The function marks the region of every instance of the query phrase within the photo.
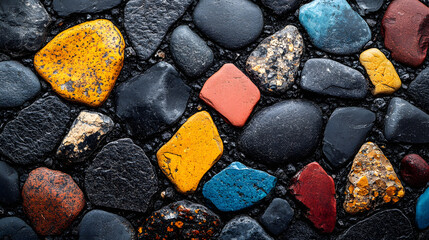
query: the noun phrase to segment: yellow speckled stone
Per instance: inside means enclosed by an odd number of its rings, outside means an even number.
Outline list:
[[[123,66],[125,42],[120,32],[109,20],[100,19],[83,23],[68,29],[60,33],[35,55],[34,64],[36,71],[48,82],[57,93],[65,99],[85,104],[94,107],[101,106],[108,97],[114,86],[117,78]]]
[[[374,48],[364,51],[360,56],[360,62],[365,68],[369,76],[371,81],[375,87],[373,91],[372,90],[373,95],[384,94],[392,94],[400,88],[402,84],[400,78],[397,73],[393,65],[380,50]]]
[[[176,133],[157,153],[158,164],[163,172],[175,186],[178,191],[182,193],[191,193],[196,190],[201,179],[204,175],[219,159],[223,152],[223,144],[216,127],[209,113],[204,110],[195,114],[186,121]]]

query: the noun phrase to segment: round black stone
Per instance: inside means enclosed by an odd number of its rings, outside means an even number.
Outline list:
[[[273,240],[255,220],[247,216],[241,216],[233,219],[225,225],[218,239],[219,240],[229,240],[233,239],[248,240]]]
[[[260,219],[261,224],[271,233],[275,235],[278,235],[287,229],[288,226],[294,215],[294,211],[286,200],[279,198],[275,198],[268,207],[263,214]]]
[[[0,204],[3,204],[10,205],[18,202],[20,198],[20,192],[18,178],[18,174],[15,170],[15,169],[8,165],[7,163],[0,161]]]
[[[19,218],[15,217],[8,217],[0,219],[0,239],[5,240],[37,240],[39,239],[37,235],[29,225]]]

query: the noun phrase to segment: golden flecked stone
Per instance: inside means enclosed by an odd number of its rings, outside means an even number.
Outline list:
[[[195,114],[188,119],[165,145],[161,147],[157,153],[158,164],[163,172],[175,186],[178,191],[182,193],[191,193],[196,190],[201,179],[204,175],[219,159],[223,152],[223,144],[216,127],[209,113],[204,110]]]
[[[361,53],[360,58],[360,62],[365,68],[369,76],[371,81],[375,87],[373,91],[372,90],[373,95],[384,94],[391,94],[398,90],[402,86],[401,80],[396,71],[393,65],[379,49],[373,48],[365,51]]]
[[[343,206],[346,212],[353,214],[372,209],[378,206],[389,202],[394,203],[398,202],[404,195],[405,191],[390,162],[384,155],[378,146],[372,142],[368,142],[363,145],[355,157],[351,170],[348,176],[348,181],[345,193],[346,197]]]
[[[114,86],[117,78],[123,66],[125,42],[120,32],[109,20],[100,19],[83,23],[68,29],[60,33],[53,39],[41,50],[34,56],[34,65],[37,72],[48,82],[57,93],[65,99],[85,104],[89,106],[96,107],[101,106],[108,97]]]

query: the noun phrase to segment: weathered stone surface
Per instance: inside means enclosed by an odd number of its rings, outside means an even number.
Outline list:
[[[80,188],[74,181],[71,176],[62,172],[42,167],[34,170],[30,173],[23,187],[22,193],[23,205],[25,212],[32,223],[37,233],[41,235],[57,235],[62,233],[73,221],[79,214],[85,206],[85,200],[84,195]]]
[[[182,193],[191,193],[196,190],[201,179],[205,174],[220,158],[223,152],[223,144],[216,127],[209,113],[204,111],[195,114],[188,119],[168,142],[158,150],[157,154],[158,164],[162,171],[175,186],[178,191]]]
[[[138,146],[134,144],[132,140],[127,138],[117,140],[106,145],[97,155],[90,166],[86,171],[85,176],[85,188],[90,202],[98,206],[115,208],[132,211],[142,212],[146,211],[153,195],[157,192],[158,180],[152,165],[142,149]]]
[[[16,107],[20,106],[25,102],[31,99],[37,95],[41,91],[41,86],[39,81],[37,77],[30,69],[15,61],[5,61],[0,63],[0,108]]]
[[[255,220],[247,216],[241,216],[233,219],[225,225],[218,239],[219,240],[229,240],[233,239],[248,240],[273,240],[263,229]]]
[[[384,94],[392,94],[401,88],[402,82],[393,65],[379,49],[375,48],[371,48],[361,53],[360,58],[360,62],[365,68],[372,82],[375,87],[372,91],[373,95]]]
[[[15,119],[6,124],[0,136],[0,154],[6,156],[13,162],[17,164],[32,164],[44,161],[46,154],[53,151],[65,133],[70,117],[69,107],[60,101],[57,97],[50,96],[38,100],[28,107],[22,110]]]
[[[9,205],[14,204],[18,202],[20,198],[20,192],[18,178],[18,174],[15,169],[11,167],[11,166],[4,162],[0,161],[0,204],[3,205]]]
[[[294,215],[294,211],[286,200],[279,198],[275,198],[268,207],[263,214],[260,219],[261,224],[271,233],[275,235],[278,235],[286,230],[288,226]]]
[[[356,2],[361,10],[364,14],[377,11],[380,9],[384,2],[384,0],[356,0]]]
[[[292,25],[288,25],[288,26],[263,40],[258,46],[250,55],[247,60],[246,69],[249,74],[259,86],[262,91],[274,93],[281,93],[287,90],[294,84],[296,75],[300,64],[301,58],[304,48],[303,38],[296,27]]]
[[[290,12],[296,9],[302,1],[303,0],[262,0],[262,3],[267,7],[271,9],[274,13],[278,15],[282,15],[288,12]]]
[[[309,239],[326,240],[331,239],[325,235],[319,234],[315,231],[317,230],[305,221],[297,220],[292,223],[285,234],[281,235],[281,239],[290,240],[298,240]]]
[[[150,58],[160,45],[166,33],[173,24],[181,17],[192,2],[192,0],[171,0],[167,1],[151,0],[131,0],[127,2],[124,11],[124,25],[133,47],[141,59],[146,60]]]
[[[321,111],[316,105],[311,102],[299,100],[287,100],[266,108],[255,114],[238,139],[239,149],[249,157],[264,163],[284,163],[293,160],[298,160],[312,153],[318,144],[321,136],[322,128],[322,120]]]
[[[111,118],[103,114],[95,112],[86,111],[82,111],[73,123],[70,130],[63,140],[57,151],[57,156],[71,162],[79,162],[83,161],[95,150],[98,145],[104,138],[107,133],[112,130],[114,124]]]
[[[51,20],[49,15],[39,0],[2,0],[0,3],[0,24],[0,32],[2,33],[0,36],[0,50],[16,57],[18,56],[22,56],[31,52],[37,51],[43,45],[47,35],[47,28]]]
[[[141,138],[145,138],[164,130],[179,120],[186,108],[190,93],[190,88],[184,83],[179,74],[170,64],[161,61],[142,74],[132,78],[118,87],[116,99],[116,114],[125,122],[130,134]]]
[[[262,171],[249,168],[239,162],[234,162],[216,175],[203,186],[203,196],[217,207],[216,208],[222,211],[237,211],[251,206],[258,202],[267,196],[275,186],[277,180],[274,176]]]
[[[308,210],[307,214],[307,218],[313,223],[315,227],[326,233],[330,233],[334,230],[336,221],[336,209],[335,188],[335,184],[333,180],[317,162],[312,162],[304,167],[301,171],[296,174],[292,180],[292,184],[290,187],[291,192],[297,200],[304,204]]]
[[[300,85],[302,89],[324,95],[345,98],[361,99],[365,97],[367,92],[367,82],[364,76],[358,71],[335,61],[328,59],[320,59],[314,58],[307,61],[304,66],[301,76]]]
[[[416,103],[422,107],[427,111],[429,111],[429,67],[420,72],[420,73],[414,81],[412,81],[408,88],[408,93],[413,99]]]
[[[233,1],[227,0],[219,0],[215,1],[209,0],[200,0],[194,10],[193,19],[195,24],[199,30],[221,46],[230,49],[239,49],[251,43],[256,40],[262,31],[263,27],[263,17],[261,9],[254,3],[248,0],[237,0]]]
[[[29,225],[19,218],[15,217],[7,217],[5,218],[0,219],[0,239],[9,240],[39,240],[38,236],[37,235]]]
[[[181,201],[175,202],[153,213],[146,219],[145,223],[141,229],[142,232],[139,234],[139,238],[144,239],[164,239],[168,240],[185,239],[215,239],[221,227],[221,220],[217,215],[202,205],[183,200]]]
[[[73,13],[94,13],[109,9],[114,7],[120,4],[122,0],[93,0],[89,1],[85,0],[53,0],[52,5],[53,9],[61,16],[65,16],[69,15]]]
[[[414,187],[418,187],[425,186],[428,181],[429,183],[429,165],[423,158],[416,154],[409,154],[404,157],[401,162],[401,175],[405,182],[410,185]]]
[[[417,227],[420,229],[424,229],[428,227],[429,225],[429,192],[428,187],[423,194],[418,198],[416,206],[416,219]]]
[[[104,19],[100,19],[83,23],[68,29],[60,33],[53,39],[41,50],[34,56],[34,65],[36,70],[52,87],[56,93],[68,100],[85,104],[92,107],[97,107],[103,104],[107,99],[113,88],[123,66],[125,43],[120,31],[109,21]]]
[[[348,176],[348,180],[345,192],[346,197],[343,206],[346,212],[353,214],[366,211],[377,207],[386,203],[396,203],[404,196],[405,191],[390,162],[384,155],[378,146],[372,142],[368,142],[362,146],[355,158],[350,172]]]

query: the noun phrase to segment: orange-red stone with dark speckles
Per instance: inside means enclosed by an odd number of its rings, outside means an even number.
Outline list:
[[[39,235],[57,235],[62,233],[73,221],[79,215],[85,204],[84,194],[71,177],[70,175],[43,167],[34,170],[30,173],[23,187],[22,193],[24,209],[34,228]]]

